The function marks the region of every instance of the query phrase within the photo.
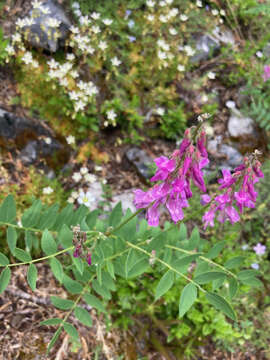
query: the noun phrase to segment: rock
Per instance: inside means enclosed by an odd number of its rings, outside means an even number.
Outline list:
[[[197,39],[196,46],[196,51],[195,55],[190,58],[190,59],[192,63],[198,63],[202,61],[206,61],[207,60],[218,53],[220,49],[220,45],[219,42],[210,35],[202,35]]]
[[[216,138],[209,140],[207,146],[208,151],[211,156],[215,159],[213,168],[217,168],[220,169],[224,168],[232,170],[243,162],[243,157],[239,151],[233,147],[229,145],[221,143],[221,139],[220,137],[216,137]],[[210,165],[210,170],[212,167],[210,163]]]
[[[240,108],[241,108],[246,105],[250,102],[250,98],[248,94],[248,92],[246,86],[243,86],[239,88],[238,93],[236,100],[237,107]]]
[[[150,156],[149,157],[145,151],[137,147],[131,147],[125,154],[125,155],[128,160],[135,168],[139,176],[145,181],[151,177],[152,176],[152,172],[150,168],[151,165],[153,165],[153,160]]]
[[[231,108],[231,115],[228,122],[228,131],[230,136],[234,138],[238,138],[248,136],[256,136],[255,126],[254,122],[251,118],[247,117],[244,116],[240,111],[235,108]]]
[[[226,29],[219,29],[221,28],[217,26],[212,32],[212,36],[213,36],[215,40],[228,45],[235,46],[235,41],[233,33],[230,30]]]
[[[103,194],[104,193],[102,187],[101,183],[98,181],[92,183],[88,186],[87,191],[90,191],[93,197],[91,204],[89,208],[91,211],[97,208],[100,202],[104,201]]]
[[[122,192],[122,193],[118,195],[114,195],[112,198],[112,200],[111,204],[113,208],[117,203],[121,201],[122,205],[122,209],[125,214],[128,209],[129,209],[133,212],[136,212],[136,208],[133,202],[134,198],[133,190],[131,188],[130,190],[126,190]]]
[[[36,165],[42,161],[46,163],[50,169],[54,169],[60,166],[64,166],[68,162],[70,154],[69,148],[60,137],[55,135],[42,121],[38,121],[31,119],[22,118],[15,115],[0,108],[0,146],[4,149],[12,152],[16,149],[19,157],[25,165],[35,164]]]
[[[265,57],[269,58],[270,56],[270,42],[269,42],[264,46],[263,51],[263,53]]]
[[[30,26],[25,26],[23,29],[28,32],[27,39],[30,44],[35,47],[44,49],[53,52],[57,51],[59,47],[64,45],[64,42],[68,34],[71,24],[65,13],[63,8],[52,0],[48,0],[42,3],[42,7],[48,9],[49,13],[47,14],[42,13],[42,11],[38,9],[32,9],[28,15],[34,19],[34,24]],[[60,24],[59,27],[53,27],[48,24],[49,19],[53,19],[61,23]]]

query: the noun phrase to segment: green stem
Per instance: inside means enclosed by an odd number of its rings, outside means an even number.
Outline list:
[[[189,278],[174,268],[169,264],[162,260],[158,258],[155,258],[156,260],[168,268],[173,271],[186,280],[191,283],[195,285],[200,290],[205,293],[207,292],[197,283],[193,280]],[[145,250],[127,241],[127,245],[135,249],[144,253],[150,257],[152,255]]]
[[[221,269],[229,275],[237,279],[237,276],[231,272],[221,265],[217,263],[216,263],[209,259],[205,257],[200,255],[198,258],[206,262],[207,262],[212,265]],[[170,248],[183,253],[190,255],[196,254],[196,252],[186,250],[170,245],[164,245],[168,248]]]
[[[121,223],[115,228],[105,233],[106,236],[110,236],[112,234],[117,231],[127,223],[130,221],[135,217],[141,212],[145,209],[142,208],[140,209],[139,209],[133,214]]]

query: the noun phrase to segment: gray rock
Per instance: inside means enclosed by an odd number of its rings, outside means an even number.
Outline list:
[[[246,105],[250,102],[250,98],[247,92],[247,90],[246,86],[243,86],[239,88],[238,93],[236,100],[237,107],[240,108],[241,108]]]
[[[37,159],[38,145],[37,141],[32,141],[28,143],[25,148],[23,148],[20,154],[20,157],[22,161],[25,165],[29,165],[35,163]]]
[[[137,147],[133,147],[129,149],[128,149],[125,155],[128,160],[135,168],[139,176],[144,180],[146,180],[150,178],[152,174],[150,167],[153,163],[153,161],[151,157],[147,155],[145,151]]]
[[[212,32],[212,35],[216,41],[218,41],[227,45],[235,46],[235,41],[233,33],[230,30],[226,29],[219,29],[221,28],[217,26]]]
[[[125,214],[128,209],[129,209],[133,212],[137,211],[136,210],[136,208],[133,202],[134,198],[133,189],[129,189],[131,190],[126,190],[122,192],[122,193],[118,195],[114,195],[112,198],[112,202],[111,204],[113,208],[118,202],[120,202],[122,203],[122,209]]]
[[[216,168],[220,169],[225,168],[232,170],[243,162],[243,157],[239,151],[233,147],[229,145],[221,143],[221,139],[217,138],[216,138],[209,141],[208,140],[207,148],[211,156],[215,158],[214,165],[215,170]],[[211,163],[210,165],[210,169],[211,169],[212,165]]]
[[[231,115],[228,122],[228,131],[231,137],[235,138],[239,138],[245,136],[256,136],[255,126],[254,122],[251,118],[247,117],[244,116],[240,111],[235,108],[231,108]]]
[[[194,63],[198,63],[201,61],[205,61],[207,60],[218,53],[220,49],[220,45],[219,42],[210,35],[202,35],[197,39],[196,46],[196,54],[190,58],[191,62]]]
[[[22,29],[27,32],[27,39],[29,43],[35,47],[45,49],[50,51],[55,52],[59,47],[64,45],[64,42],[68,34],[71,24],[65,13],[63,8],[52,0],[48,0],[42,3],[42,7],[49,10],[49,14],[44,14],[38,9],[32,9],[29,14],[30,17],[34,18],[34,24],[30,26],[26,26]],[[60,22],[60,26],[57,28],[48,26],[48,22],[50,18],[54,19]]]
[[[263,51],[263,53],[265,57],[270,57],[270,42],[269,42],[264,46]]]

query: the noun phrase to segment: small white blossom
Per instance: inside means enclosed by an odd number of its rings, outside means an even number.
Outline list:
[[[161,107],[160,107],[156,109],[156,113],[161,116],[163,116],[165,113],[165,109]]]
[[[75,79],[75,78],[79,77],[79,74],[77,70],[73,70],[70,72],[70,76]]]
[[[13,42],[19,42],[23,39],[21,39],[21,34],[17,32],[18,33],[13,34],[12,37]]]
[[[202,7],[203,5],[201,0],[197,0],[196,3],[196,4],[198,7]]]
[[[75,200],[73,199],[75,198],[69,197],[67,200],[68,203],[73,204]]]
[[[82,204],[86,206],[87,207],[91,207],[91,206],[96,199],[95,198],[90,191],[85,192],[81,189],[79,192],[79,196],[77,200],[79,204]]]
[[[169,32],[171,35],[176,35],[177,34],[177,30],[175,28],[171,28],[170,27]]]
[[[113,20],[109,19],[103,19],[103,23],[108,26],[112,24]]]
[[[80,172],[83,176],[84,175],[88,173],[88,168],[84,167],[83,166],[80,170]]]
[[[214,80],[216,78],[216,74],[215,73],[210,71],[207,75],[209,79]]]
[[[111,59],[111,62],[113,66],[119,66],[122,62],[116,57],[115,57]]]
[[[72,197],[75,199],[77,199],[79,195],[78,191],[74,190],[76,191],[72,191],[71,196]]]
[[[163,7],[167,5],[165,1],[160,1],[159,4],[162,8]]]
[[[78,34],[79,32],[79,28],[72,25],[70,28],[70,31],[75,34]]]
[[[160,14],[159,19],[162,23],[166,23],[168,20],[167,16],[163,15],[161,15]]]
[[[91,16],[94,20],[98,20],[100,17],[100,13],[93,12],[91,15]]]
[[[98,165],[97,164],[94,168],[95,171],[99,172],[103,170],[103,167]]]
[[[186,52],[187,56],[193,56],[195,54],[195,50],[194,49],[193,50],[191,46],[187,45],[185,46],[184,47],[184,51]]]
[[[30,27],[31,26],[35,24],[35,22],[34,18],[30,17],[26,17],[25,20],[25,25]]]
[[[33,60],[32,53],[30,52],[26,52],[22,58],[22,61],[26,64],[28,65],[29,64],[33,62]]]
[[[74,12],[74,13],[77,17],[81,17],[82,15],[81,11],[79,10],[81,9],[76,9]]]
[[[147,0],[146,3],[147,6],[150,7],[154,7],[155,6],[155,2],[152,0]]]
[[[256,55],[258,58],[262,58],[263,57],[263,53],[261,51],[257,51],[256,54]]]
[[[226,13],[224,9],[221,9],[220,12],[221,17],[222,16],[226,16]]]
[[[217,16],[219,13],[217,9],[214,9],[211,11],[214,16]]]
[[[49,186],[44,188],[43,189],[43,194],[47,194],[47,195],[51,194],[54,190]]]
[[[59,82],[61,86],[66,87],[69,85],[67,78],[61,78]]]
[[[185,66],[181,64],[180,63],[177,67],[177,70],[180,72],[184,72],[185,70]]]
[[[13,46],[9,45],[7,45],[5,49],[8,54],[11,55],[15,55],[15,50]]]
[[[72,5],[72,8],[75,9],[80,9],[80,6],[78,2],[74,2]]]
[[[99,26],[94,26],[93,25],[92,30],[95,34],[97,34],[101,31]]]
[[[84,110],[85,106],[86,108],[86,103],[81,100],[77,101],[79,102],[76,102],[74,108],[75,106],[75,111],[77,112],[81,110],[81,111]]]
[[[79,182],[82,178],[82,176],[79,172],[75,172],[72,176],[72,178],[75,182]]]
[[[188,20],[188,16],[184,14],[181,14],[180,16],[180,20],[184,22]]]
[[[52,139],[50,137],[46,137],[44,140],[46,144],[50,145],[52,143]]]
[[[91,23],[91,21],[87,15],[85,16],[81,16],[79,19],[80,24],[83,25],[89,25],[87,24]]]
[[[208,96],[205,94],[204,93],[201,97],[201,101],[204,103],[206,103],[208,100]]]
[[[102,184],[105,184],[103,185],[107,184],[107,180],[105,179],[103,179],[102,182]]]
[[[98,45],[99,48],[104,51],[108,46],[108,45],[106,41],[100,41],[100,43]]]
[[[94,183],[97,179],[97,177],[93,174],[88,174],[90,173],[86,174],[85,174],[84,178],[86,182],[90,183]]]
[[[33,8],[36,9],[40,9],[42,7],[42,3],[37,0],[34,0],[32,3]]]
[[[47,7],[41,7],[40,9],[44,15],[49,15],[51,12],[49,8]]]
[[[47,62],[48,66],[52,69],[56,69],[59,65],[60,64],[53,59],[51,59],[51,60]]]
[[[24,28],[22,27],[26,26],[26,23],[24,19],[19,19],[21,18],[17,19],[16,24],[19,28]]]
[[[168,5],[171,5],[173,2],[173,0],[165,0]]]
[[[73,53],[69,53],[69,55],[68,53],[66,57],[68,61],[73,61],[75,59],[75,55]]]
[[[157,56],[158,54],[158,58],[161,60],[165,60],[167,58],[167,54],[164,52],[159,50]]]
[[[70,99],[75,101],[79,99],[79,93],[74,91],[70,91],[72,92],[69,92],[69,95]]]
[[[58,28],[60,26],[61,22],[62,21],[60,21],[55,18],[50,18],[52,17],[48,18],[46,24],[50,27],[54,28]]]
[[[154,15],[149,14],[147,17],[147,18],[150,22],[154,21]]]
[[[71,135],[70,135],[66,137],[66,140],[69,145],[74,144],[75,144],[75,137]]]
[[[226,107],[230,109],[232,109],[236,107],[236,105],[234,101],[230,100],[226,102]]]
[[[21,227],[22,227],[22,221],[20,219],[17,223],[18,226]]]
[[[168,16],[170,17],[174,17],[178,15],[179,11],[177,8],[174,8],[170,10]]]
[[[108,119],[114,121],[117,116],[116,112],[112,109],[113,110],[108,110],[106,113]]]

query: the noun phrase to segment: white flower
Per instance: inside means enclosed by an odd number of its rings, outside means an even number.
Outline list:
[[[86,207],[90,207],[96,199],[95,198],[91,193],[90,191],[85,192],[81,189],[79,192],[79,196],[77,200],[79,204],[82,204],[86,206]]]
[[[87,24],[91,23],[91,21],[87,15],[85,16],[81,16],[79,19],[80,24],[83,25],[89,25]]]
[[[184,72],[185,70],[185,66],[181,64],[180,63],[177,67],[177,70],[180,72]]]
[[[173,2],[173,0],[165,0],[168,5],[171,5]]]
[[[170,27],[169,32],[171,35],[176,35],[177,34],[177,30],[175,28],[171,28]]]
[[[51,59],[51,60],[47,62],[48,66],[52,69],[56,69],[59,65],[60,64],[53,59]]]
[[[162,7],[166,6],[166,2],[165,1],[161,1],[160,0],[159,5]]]
[[[147,0],[146,3],[147,6],[150,7],[154,7],[155,6],[155,2],[152,0]]]
[[[86,167],[82,167],[80,170],[80,172],[83,176],[84,175],[88,173],[88,169]]]
[[[59,82],[61,86],[66,87],[69,85],[67,78],[61,78]]]
[[[69,55],[68,53],[66,57],[68,61],[73,61],[75,59],[75,55],[73,53],[69,53]]]
[[[22,27],[26,26],[26,23],[24,19],[19,19],[21,18],[17,19],[16,24],[19,28],[24,28]]]
[[[70,135],[66,137],[66,140],[69,145],[70,145],[75,143],[75,137],[71,135]]]
[[[32,3],[33,8],[38,9],[40,9],[42,7],[42,3],[37,0],[34,0]]]
[[[28,65],[29,64],[33,62],[33,60],[32,53],[30,52],[26,52],[22,58],[22,61],[26,64]]]
[[[51,13],[50,9],[47,7],[41,7],[40,10],[41,10],[43,14],[48,15]]]
[[[256,54],[256,55],[258,58],[262,58],[263,57],[263,53],[261,51],[257,51]]]
[[[149,14],[147,17],[147,18],[150,22],[154,21],[154,15]]]
[[[67,200],[68,203],[73,204],[75,200],[71,197],[70,196]]]
[[[219,13],[217,9],[214,9],[211,11],[214,16],[217,16]]]
[[[106,114],[108,119],[114,121],[117,116],[117,115],[113,109],[109,110],[106,112]]]
[[[99,45],[98,46],[100,49],[104,51],[108,46],[107,42],[105,41],[100,41]]]
[[[75,172],[72,176],[72,178],[75,182],[79,182],[82,178],[82,176],[79,172]]]
[[[103,127],[108,127],[109,123],[108,121],[104,121],[103,125],[105,126]]]
[[[31,17],[26,17],[25,20],[25,25],[28,26],[33,26],[31,25],[35,24],[35,20]]]
[[[222,16],[226,16],[226,14],[225,10],[221,9],[220,12],[221,17]]]
[[[82,15],[81,11],[79,10],[81,9],[76,9],[74,12],[74,13],[77,17],[81,17]]]
[[[52,143],[52,139],[50,137],[46,137],[44,140],[46,144],[50,145]]]
[[[99,26],[94,26],[93,25],[92,30],[95,34],[97,34],[101,31]]]
[[[187,45],[185,46],[184,47],[184,51],[186,52],[187,56],[193,56],[195,54],[195,50],[194,49],[193,50],[191,46]]]
[[[198,7],[202,7],[203,5],[201,0],[197,0],[196,3],[196,4]]]
[[[52,193],[54,190],[49,186],[44,188],[43,189],[43,194],[48,194],[48,195]]]
[[[156,109],[156,113],[161,116],[163,116],[165,113],[165,109],[161,107],[160,107]]]
[[[164,23],[166,23],[168,21],[167,16],[164,15],[160,15],[159,18],[160,21]]]
[[[201,100],[204,104],[205,103],[208,101],[208,96],[205,94],[203,94],[201,98]]]
[[[76,101],[74,108],[75,106],[75,111],[77,112],[81,110],[84,110],[85,106],[86,108],[86,103],[81,100],[80,99],[77,103]]]
[[[71,77],[75,79],[75,78],[79,77],[79,74],[77,70],[72,70],[70,73]]]
[[[48,17],[46,24],[50,27],[54,28],[58,28],[60,26],[61,22],[62,21],[60,21],[55,18],[50,17],[49,19]]]
[[[101,166],[96,165],[94,168],[95,171],[99,172],[103,170],[103,167]]]
[[[88,46],[86,50],[86,54],[87,53],[92,55],[95,51],[95,49],[93,47],[89,46]]]
[[[69,92],[69,96],[71,100],[75,100],[75,101],[79,99],[79,93],[74,91],[70,91],[72,92]]]
[[[216,74],[215,73],[210,71],[207,75],[209,79],[213,80],[214,79],[216,78]]]
[[[188,16],[184,14],[181,14],[180,16],[180,20],[184,22],[188,20]]]
[[[236,105],[234,101],[230,100],[226,102],[226,107],[230,109],[232,109],[236,107]]]
[[[174,8],[170,10],[168,16],[171,17],[175,17],[177,14],[178,16],[179,10],[176,8]]]
[[[90,81],[87,85],[87,86],[84,90],[86,95],[91,97],[92,96],[97,94],[98,92],[98,88]]]
[[[13,46],[9,45],[7,45],[5,49],[8,54],[10,55],[14,55],[15,54],[15,50]]]
[[[75,9],[79,9],[80,7],[80,6],[78,2],[74,2],[72,5],[72,8]]]
[[[164,50],[167,51],[169,51],[170,47],[169,44],[166,43],[163,39],[159,39],[157,42],[158,46]]]
[[[105,179],[103,179],[102,182],[102,184],[105,184],[103,185],[107,184],[107,180]]]
[[[115,57],[111,59],[111,62],[113,66],[119,66],[122,62],[116,57]]]
[[[97,179],[97,178],[94,174],[90,174],[88,173],[84,175],[84,178],[86,182],[90,183],[94,183]]]
[[[167,54],[166,53],[159,50],[157,56],[158,54],[158,58],[161,60],[165,60],[167,58]]]
[[[79,28],[72,25],[70,28],[70,31],[75,34],[78,34],[79,32]]]
[[[103,23],[108,26],[112,24],[113,20],[109,19],[103,19]]]
[[[91,15],[91,16],[94,20],[98,20],[100,17],[100,13],[93,12]]]
[[[13,42],[20,42],[21,40],[21,34],[17,32],[18,33],[13,34],[12,37]]]

